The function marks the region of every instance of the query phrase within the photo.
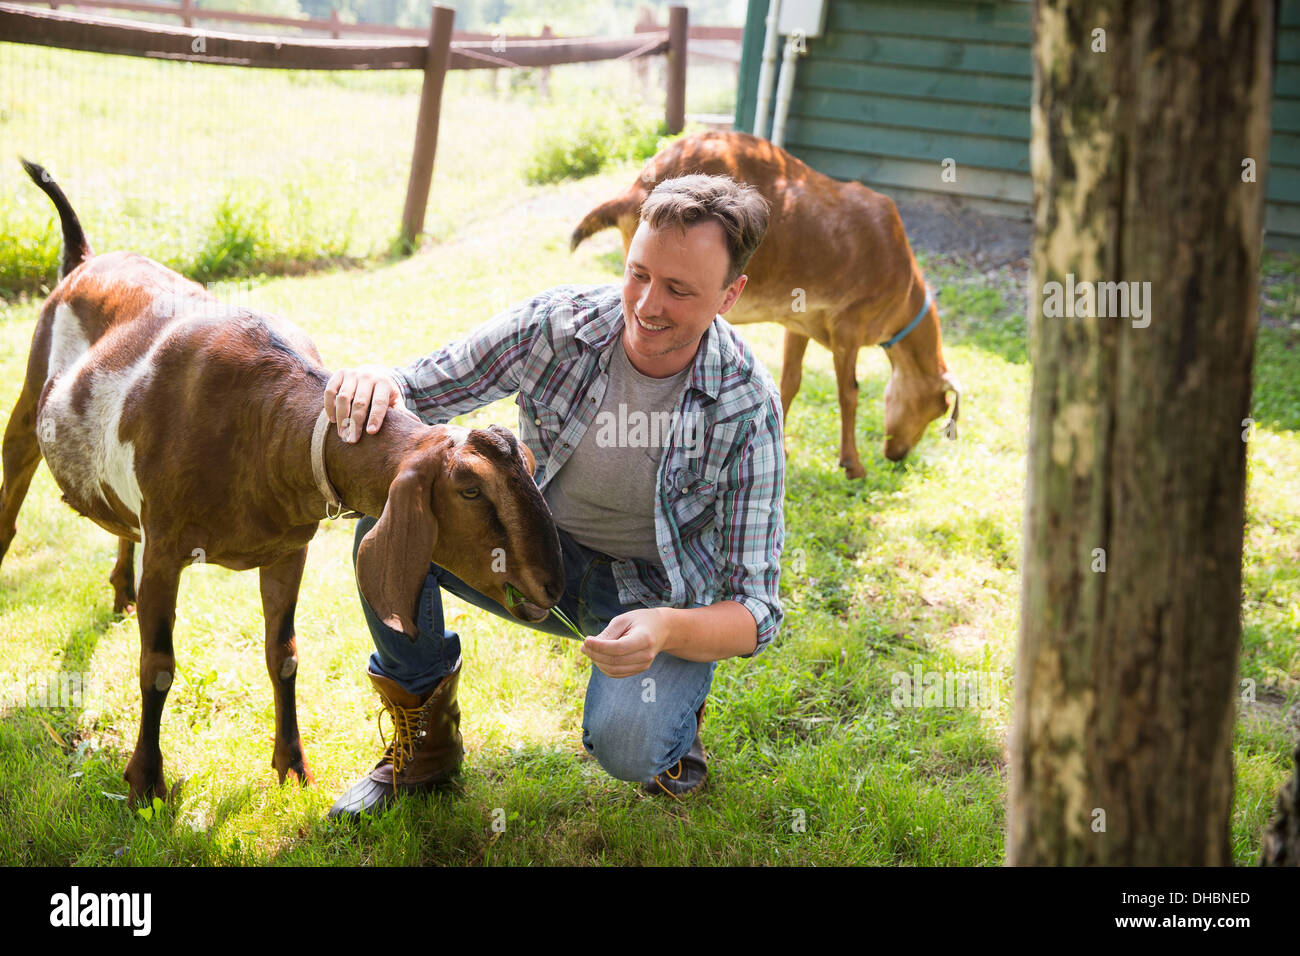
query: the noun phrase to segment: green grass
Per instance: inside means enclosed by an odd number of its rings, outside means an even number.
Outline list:
[[[589,176],[615,163],[644,161],[654,155],[671,140],[662,117],[626,108],[610,109],[606,103],[589,96],[585,102],[557,105],[541,112],[538,127],[524,178],[531,184],[544,184]]]
[[[1005,272],[984,276],[951,261],[926,258],[927,277],[938,293],[948,362],[966,386],[959,442],[930,433],[901,465],[880,456],[887,359],[875,349],[859,356],[859,436],[867,478],[850,484],[837,469],[838,411],[829,353],[812,347],[789,425],[785,625],[776,644],[757,658],[720,663],[703,736],[711,757],[709,790],[680,803],[651,798],[605,775],[580,747],[580,718],[589,664],[572,641],[537,634],[447,598],[448,625],[461,633],[465,661],[460,693],[467,758],[458,787],[349,829],[322,820],[334,797],[378,758],[377,701],[363,670],[370,646],[349,567],[352,522],[325,524],[313,542],[297,611],[299,718],[316,785],[279,788],[270,765],[273,719],[256,574],[199,565],[183,574],[175,635],[178,672],[161,724],[167,782],[185,778],[176,801],[148,821],[117,799],[139,719],[136,618],[111,613],[114,538],[63,505],[47,469],[39,469],[0,575],[0,659],[9,679],[64,669],[94,675],[83,706],[54,709],[7,700],[0,708],[0,862],[10,864],[641,864],[996,865],[1003,861],[1006,740],[1012,706],[1029,369],[1024,343],[1023,281]],[[481,83],[448,96],[429,210],[436,245],[407,260],[381,255],[400,210],[413,94],[392,77],[266,76],[265,96],[300,94],[323,116],[360,100],[373,130],[392,122],[394,142],[363,141],[391,159],[390,181],[358,166],[366,187],[329,172],[359,144],[267,141],[267,162],[306,168],[295,201],[194,148],[195,175],[160,181],[155,224],[122,216],[130,177],[148,173],[123,151],[112,167],[74,166],[117,186],[73,195],[97,249],[142,248],[199,274],[296,266],[288,236],[315,234],[299,217],[312,208],[369,267],[245,280],[240,299],[303,325],[331,368],[367,362],[404,363],[467,331],[507,305],[555,283],[617,281],[621,240],[610,230],[568,255],[567,236],[583,213],[633,180],[635,164],[543,188],[523,183],[527,139],[492,134],[499,124],[533,128],[530,95],[490,99]],[[1236,728],[1233,848],[1238,863],[1253,863],[1273,796],[1287,774],[1287,737],[1279,717],[1300,692],[1296,613],[1300,605],[1300,335],[1282,292],[1259,341],[1246,538],[1241,673],[1258,691]],[[992,673],[1001,689],[992,707],[895,707],[894,678],[919,664],[928,672]],[[39,301],[23,295],[0,303],[0,423],[16,399]],[[56,245],[3,251],[4,275],[52,280]],[[6,172],[0,182],[1,218],[19,204],[45,223],[45,199]],[[762,362],[779,369],[783,330],[766,324],[743,329]],[[515,425],[515,408],[506,400],[464,419]],[[1266,288],[1287,289],[1294,259],[1270,259]],[[64,107],[93,114],[92,86]],[[199,125],[183,128],[187,144],[209,141]],[[66,159],[21,147],[57,169]],[[4,47],[0,80],[13,63]]]
[[[0,43],[0,186],[0,297],[47,290],[57,268],[61,236],[52,206],[27,178],[16,160],[19,154],[48,168],[68,195],[96,249],[133,249],[197,279],[300,272],[333,265],[377,264],[397,248],[421,79],[413,70],[364,73],[232,69]],[[601,145],[601,164],[654,152],[663,113],[662,87],[645,100],[628,64],[601,63],[552,68],[549,100],[528,86],[512,96],[503,77],[494,96],[484,71],[453,71],[446,79],[434,175],[437,185],[427,211],[425,232],[437,242],[481,218],[503,214],[517,200],[535,130],[565,128],[572,102],[581,101],[594,127],[613,137]],[[623,90],[618,100],[593,98],[591,87]],[[718,96],[711,85],[694,95]]]

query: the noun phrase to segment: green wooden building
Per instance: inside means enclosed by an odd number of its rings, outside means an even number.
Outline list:
[[[1031,5],[1023,0],[828,0],[824,36],[807,40],[807,53],[799,57],[786,128],[785,147],[815,168],[839,179],[856,179],[894,197],[953,194],[983,210],[1025,217],[1032,202],[1029,150],[1032,85]],[[1277,64],[1267,187],[1266,245],[1300,252],[1300,0],[1282,0],[1277,42]],[[768,0],[749,0],[735,120],[737,130],[753,131]],[[955,182],[942,179],[945,158],[955,160]]]

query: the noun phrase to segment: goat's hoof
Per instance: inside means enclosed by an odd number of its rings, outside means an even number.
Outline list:
[[[305,763],[299,768],[290,768],[288,776],[292,777],[300,786],[304,787],[315,784],[314,776],[309,767]]]
[[[166,786],[160,767],[154,773],[134,772],[129,764],[123,778],[127,781],[129,788],[129,798],[128,802],[131,807],[141,807],[151,805],[155,797],[167,801],[171,797]]]
[[[114,582],[114,613],[127,613],[135,609],[137,598],[135,589]]]
[[[314,776],[305,758],[305,756],[284,764],[273,760],[273,765],[276,769],[280,784],[284,785],[287,780],[291,779],[301,786],[307,786],[315,783]]]

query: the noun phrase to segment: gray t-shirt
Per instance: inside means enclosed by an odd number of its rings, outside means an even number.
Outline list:
[[[637,371],[629,361],[620,336],[608,365],[609,380],[599,410],[572,454],[549,483],[544,494],[557,526],[571,534],[580,544],[620,559],[636,558],[659,564],[654,517],[659,465],[678,425],[674,412],[692,366],[669,378],[652,378]]]

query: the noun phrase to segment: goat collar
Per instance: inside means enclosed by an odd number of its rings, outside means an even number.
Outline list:
[[[879,344],[882,348],[889,349],[908,335],[920,322],[931,306],[932,298],[930,290],[927,285],[925,298],[922,307],[915,317],[902,329],[888,340]]]
[[[324,459],[324,442],[326,434],[331,424],[326,411],[322,408],[314,429],[311,442],[311,459],[314,478],[318,489],[326,499],[327,504],[325,517],[329,519],[363,517],[359,512],[349,510],[345,512],[344,504],[327,476]]]

